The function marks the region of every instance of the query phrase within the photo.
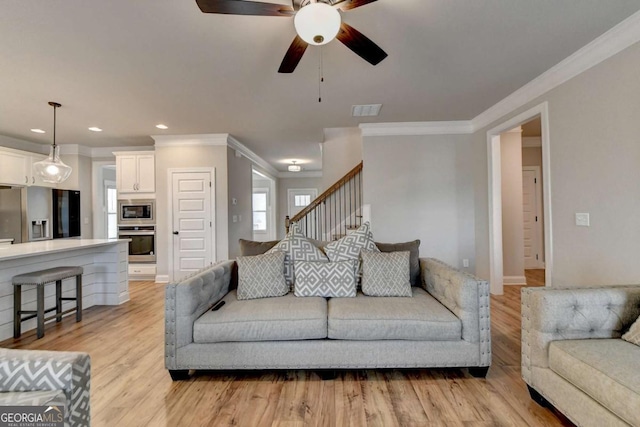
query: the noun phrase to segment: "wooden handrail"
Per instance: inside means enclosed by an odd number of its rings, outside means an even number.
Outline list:
[[[293,223],[297,222],[322,203],[337,191],[345,184],[349,182],[355,176],[362,171],[363,166],[363,162],[360,163],[334,184],[326,190],[306,207],[289,220]]]

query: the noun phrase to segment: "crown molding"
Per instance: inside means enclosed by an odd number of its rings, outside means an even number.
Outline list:
[[[560,85],[636,43],[640,40],[640,11],[636,13],[609,30],[562,61],[471,120],[475,131],[482,129],[528,103],[552,89]]]
[[[291,172],[279,172],[276,177],[283,179],[306,178],[321,178],[323,175],[322,171],[311,171]]]
[[[227,145],[235,150],[252,162],[256,165],[260,167],[270,174],[274,176],[278,176],[279,171],[268,162],[248,148],[232,136],[227,134]]]
[[[62,144],[64,145],[57,144],[60,148],[60,155],[79,155],[87,157],[92,157],[92,149],[86,146],[75,144]]]
[[[198,134],[176,135],[150,135],[154,140],[154,146],[158,147],[181,146],[226,146],[228,145],[227,141],[229,137],[229,134],[224,133],[222,134]]]
[[[152,146],[127,146],[123,147],[95,147],[91,149],[92,156],[90,157],[95,158],[114,157],[115,153],[128,152],[132,153],[135,152],[154,152],[155,148]]]
[[[461,134],[471,134],[474,130],[471,121],[436,121],[432,122],[408,122],[386,123],[365,123],[359,125],[363,136],[409,136],[432,135]]]

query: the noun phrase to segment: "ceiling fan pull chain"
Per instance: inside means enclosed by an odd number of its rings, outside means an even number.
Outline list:
[[[321,86],[324,81],[323,72],[323,46],[320,46],[319,52],[319,82],[318,87],[319,99],[319,103],[321,103]]]

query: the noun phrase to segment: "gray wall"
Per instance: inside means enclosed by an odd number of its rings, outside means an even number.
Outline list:
[[[240,238],[251,240],[253,236],[252,207],[252,162],[243,156],[239,157],[235,157],[235,151],[227,147],[228,177],[228,205],[229,209],[228,220],[229,258],[235,258],[240,255],[240,250],[238,242]],[[236,199],[237,203],[234,205],[231,199]],[[236,217],[236,222],[233,222],[234,216]]]
[[[572,287],[640,282],[640,269],[638,243],[640,236],[637,214],[640,210],[640,140],[640,104],[638,96],[640,92],[640,42],[623,51],[473,134],[472,155],[476,160],[474,164],[477,272],[481,277],[489,278],[489,266],[487,152],[486,131],[547,100],[549,108],[551,200],[553,229],[553,265],[552,286]],[[575,212],[589,212],[591,219],[591,227],[575,227]]]
[[[363,137],[363,178],[364,203],[371,206],[372,231],[376,240],[384,242],[399,242],[421,239],[420,256],[435,257],[453,265],[462,267],[462,259],[470,259],[470,272],[474,267],[474,208],[473,163],[479,160],[471,155],[471,135],[431,135],[423,136]]]
[[[324,191],[336,182],[363,160],[362,138],[360,128],[329,128],[324,130],[324,138],[322,154],[323,164],[320,192]]]
[[[524,238],[523,205],[522,153],[521,132],[506,132],[501,135],[501,162],[502,184],[502,229],[503,251],[503,275],[512,277],[511,284],[515,278],[524,278]],[[524,281],[518,282],[525,285]]]
[[[200,167],[215,168],[215,198],[216,210],[214,219],[216,230],[216,260],[229,259],[228,211],[227,154],[227,146],[186,146],[178,147],[174,146],[164,147],[159,146],[155,148],[156,158],[156,200],[157,222],[157,275],[168,275],[168,245],[172,244],[172,236],[170,227],[168,210],[169,206],[168,169],[173,168],[195,168]]]
[[[522,149],[522,166],[538,166],[542,168],[542,151],[541,147],[527,147]]]

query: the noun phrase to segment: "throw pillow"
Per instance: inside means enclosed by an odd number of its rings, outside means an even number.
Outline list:
[[[402,243],[375,243],[378,249],[382,252],[391,252],[410,251],[410,281],[412,286],[421,286],[419,252],[420,240],[414,240],[414,241]]]
[[[281,296],[286,295],[289,291],[289,287],[285,281],[284,272],[284,266],[285,254],[281,252],[254,256],[237,257],[238,273],[238,278],[237,299],[242,300]]]
[[[239,239],[240,250],[242,256],[251,256],[260,255],[265,253],[274,246],[280,242],[278,241],[271,241],[261,242],[242,239]]]
[[[410,251],[383,253],[362,250],[361,254],[362,258],[362,292],[366,295],[370,296],[391,297],[412,297],[409,266]]]
[[[326,254],[331,262],[351,260],[360,260],[360,250],[379,251],[374,242],[370,227],[369,222],[365,222],[363,225],[353,232],[336,241],[327,244],[324,248]]]
[[[629,342],[634,344],[640,346],[640,316],[634,323],[626,333],[622,335],[622,339]]]
[[[308,297],[312,296],[329,297],[356,297],[356,277],[354,269],[354,260],[338,262],[319,262],[295,261],[295,295],[299,297]]]
[[[267,253],[281,252],[285,254],[284,269],[286,282],[292,289],[294,284],[294,261],[314,261],[329,262],[327,256],[299,231],[298,227],[295,224],[290,230],[289,234],[280,242],[268,251]]]

